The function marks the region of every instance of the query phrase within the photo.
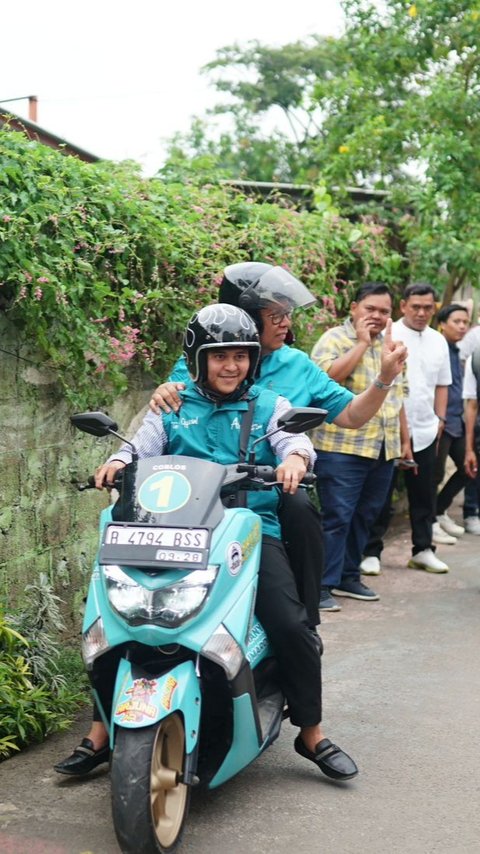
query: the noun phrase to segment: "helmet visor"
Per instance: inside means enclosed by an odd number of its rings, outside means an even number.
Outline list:
[[[259,280],[243,291],[239,304],[260,309],[272,305],[276,305],[283,310],[287,308],[291,310],[301,307],[307,307],[313,305],[316,301],[316,297],[306,288],[304,284],[282,267],[273,267],[262,275]]]

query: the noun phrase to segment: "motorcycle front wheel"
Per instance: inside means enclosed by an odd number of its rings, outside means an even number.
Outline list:
[[[185,735],[183,718],[176,712],[154,726],[141,729],[118,729],[112,761],[111,775],[113,820],[118,842],[123,854],[167,854],[174,851],[179,842],[188,812],[190,793],[190,787],[180,782],[185,756]]]

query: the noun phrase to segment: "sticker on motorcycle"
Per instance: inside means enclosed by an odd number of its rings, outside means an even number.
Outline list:
[[[157,685],[157,680],[148,680],[143,678],[133,681],[133,687],[124,692],[131,697],[119,705],[116,710],[116,716],[123,718],[124,721],[140,723],[145,719],[153,720],[156,716],[158,711],[156,706],[150,702],[151,695],[155,693]]]
[[[172,700],[173,696],[178,684],[177,680],[173,676],[169,675],[167,679],[162,695],[161,702],[163,706],[166,710],[170,710],[172,704]]]
[[[236,576],[240,571],[243,563],[242,552],[242,548],[239,542],[231,542],[227,548],[226,559],[227,567],[229,572],[232,576]]]
[[[139,502],[143,509],[155,513],[168,513],[178,510],[188,502],[192,491],[190,482],[184,475],[177,471],[171,470],[165,470],[149,476],[142,484],[139,490],[138,497]]]

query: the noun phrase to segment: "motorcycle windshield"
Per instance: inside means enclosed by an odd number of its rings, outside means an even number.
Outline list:
[[[211,532],[220,522],[225,512],[220,499],[220,490],[225,478],[226,471],[224,466],[194,458],[178,456],[161,456],[142,459],[125,467],[119,498],[112,511],[113,522],[107,525],[103,533],[99,557],[99,563],[155,568],[167,566],[206,568]]]

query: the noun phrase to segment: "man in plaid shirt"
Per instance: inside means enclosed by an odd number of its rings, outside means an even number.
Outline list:
[[[345,429],[334,424],[323,425],[315,431],[317,488],[324,517],[325,568],[319,609],[337,611],[341,608],[332,594],[367,601],[379,600],[379,596],[360,581],[360,564],[370,528],[382,507],[387,496],[393,474],[394,459],[412,460],[412,452],[403,405],[403,382],[400,376],[392,385],[391,391],[378,411],[364,426],[354,431]],[[325,332],[313,349],[312,359],[335,380],[356,394],[361,393],[373,383],[385,388],[381,375],[381,355],[385,330],[392,312],[392,296],[387,286],[380,283],[366,283],[358,290],[352,303],[350,317],[341,325]]]

